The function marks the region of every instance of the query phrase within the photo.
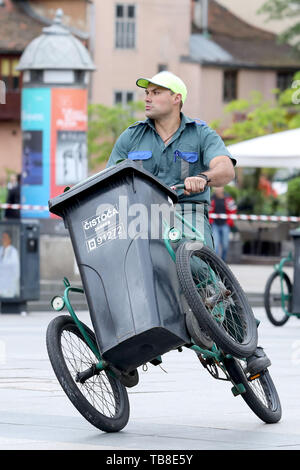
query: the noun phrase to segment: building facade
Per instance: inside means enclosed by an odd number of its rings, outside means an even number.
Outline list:
[[[0,7],[0,79],[7,83],[7,105],[0,105],[0,140],[6,144],[0,147],[0,182],[6,178],[7,170],[20,171],[22,146],[20,126],[20,91],[22,77],[15,68],[24,49],[31,40],[40,35],[43,27],[50,24],[58,7],[64,10],[64,23],[77,38],[81,39],[88,49],[96,66],[96,70],[92,75],[89,93],[90,102],[110,105],[119,104],[125,105],[130,101],[143,99],[144,91],[135,86],[137,77],[150,77],[162,70],[169,70],[180,76],[188,87],[188,96],[182,111],[191,117],[200,118],[209,123],[223,116],[224,106],[234,98],[248,98],[252,90],[260,91],[266,99],[275,99],[272,90],[277,87],[284,88],[290,86],[293,75],[300,67],[300,61],[292,56],[290,45],[277,45],[276,34],[246,22],[245,2],[238,2],[239,10],[232,0],[105,0],[1,0]],[[256,11],[256,3],[263,3],[256,0],[250,11]]]

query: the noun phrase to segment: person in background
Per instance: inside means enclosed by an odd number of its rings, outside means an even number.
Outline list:
[[[226,262],[228,252],[230,231],[234,224],[233,219],[229,216],[237,213],[237,207],[234,200],[229,194],[225,193],[223,187],[217,187],[214,189],[214,193],[211,198],[211,204],[209,213],[221,214],[225,214],[229,217],[225,218],[214,218],[210,217],[210,221],[212,228],[212,232],[216,251],[219,256]]]
[[[19,295],[20,285],[20,264],[18,251],[12,244],[12,233],[8,230],[5,229],[2,233],[0,251],[0,297],[6,298],[10,298],[15,297]]]
[[[15,182],[11,182],[10,187],[9,185],[8,190],[6,202],[8,204],[20,204],[21,194],[21,174],[18,174]],[[20,209],[6,209],[5,214],[5,218],[10,219],[19,219],[20,217]]]

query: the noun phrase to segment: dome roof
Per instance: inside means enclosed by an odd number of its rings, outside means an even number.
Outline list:
[[[43,28],[43,34],[42,34],[29,43],[22,55],[17,70],[23,70],[44,69],[53,70],[96,70],[92,61],[89,53],[86,47],[76,38],[72,35],[66,27],[62,25],[62,19],[63,13],[61,9],[58,9],[53,23],[51,26]]]

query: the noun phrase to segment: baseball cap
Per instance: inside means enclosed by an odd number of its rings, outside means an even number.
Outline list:
[[[140,78],[136,81],[136,85],[142,88],[148,88],[149,83],[163,87],[168,89],[175,93],[181,94],[183,104],[187,95],[187,90],[186,86],[182,80],[178,77],[172,73],[167,71],[163,71],[150,78]]]

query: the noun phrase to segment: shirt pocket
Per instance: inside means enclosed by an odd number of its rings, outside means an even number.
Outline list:
[[[143,151],[139,150],[141,151],[132,151],[128,153],[128,159],[134,161],[141,166],[146,170],[152,173],[155,171],[154,160],[153,156],[152,151]]]
[[[174,162],[178,161],[177,160],[177,159],[181,159],[189,163],[195,163],[197,162],[199,157],[198,152],[192,151],[185,151],[175,150],[174,153]]]
[[[134,151],[128,153],[128,158],[131,160],[147,160],[151,158],[152,156],[152,151]]]

